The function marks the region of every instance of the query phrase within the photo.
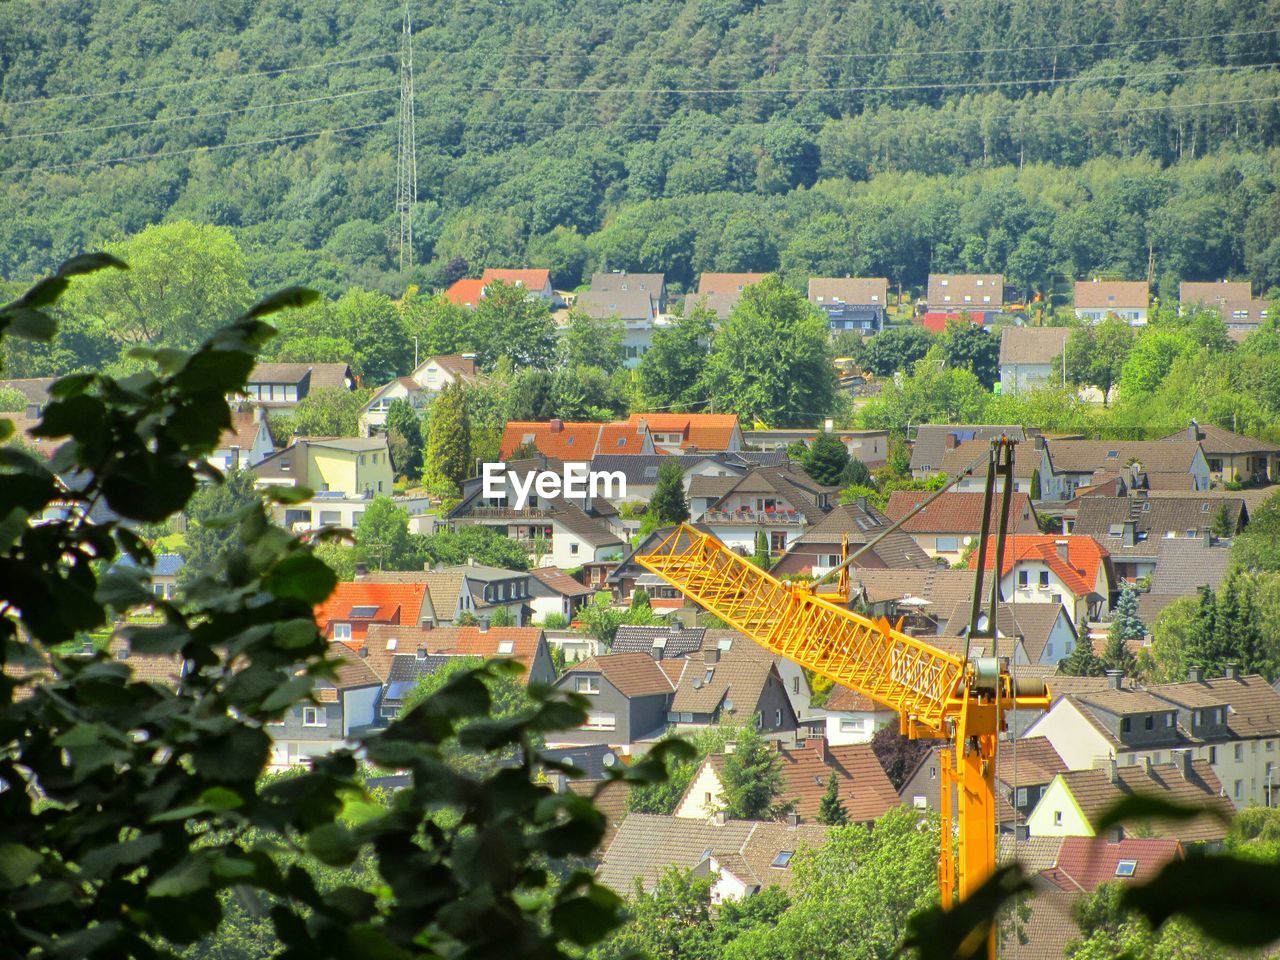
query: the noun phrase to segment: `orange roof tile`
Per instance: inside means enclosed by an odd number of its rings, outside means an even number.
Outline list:
[[[448,301],[459,306],[475,307],[482,298],[485,285],[485,281],[478,279],[460,279],[450,286],[443,294]]]
[[[1007,575],[1019,561],[1040,561],[1047,565],[1078,598],[1095,592],[1099,573],[1109,557],[1109,552],[1091,537],[1078,535],[1059,536],[1051,535],[1010,535],[1007,540],[1002,576]],[[986,556],[986,569],[993,569],[995,563],[994,550]],[[1058,552],[1058,543],[1066,543],[1066,560]],[[976,568],[976,553],[970,560],[970,569]]]
[[[637,428],[642,424],[646,425],[650,433],[681,433],[681,449],[694,449],[710,451],[721,451],[728,450],[739,423],[737,415],[729,414],[646,413],[632,413],[627,423]]]
[[[590,461],[596,453],[627,454],[640,454],[646,451],[646,433],[624,423],[574,422],[553,420],[545,422],[525,421],[511,421],[505,427],[500,454],[503,459],[508,459],[521,447],[531,443],[543,455],[565,461]]]
[[[505,283],[522,285],[529,290],[540,291],[550,284],[549,269],[515,269],[487,268],[481,278],[482,282],[500,281]]]
[[[368,626],[372,623],[391,623],[418,624],[427,586],[421,583],[394,583],[340,582],[326,601],[315,608],[315,616],[318,628],[324,636],[332,636],[332,622],[350,622],[352,627],[351,646],[356,649],[363,645]],[[371,609],[368,616],[352,617],[352,610],[363,607]]]

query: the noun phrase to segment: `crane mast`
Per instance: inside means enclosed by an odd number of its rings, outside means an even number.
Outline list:
[[[942,903],[947,908],[979,887],[996,869],[995,761],[998,738],[1006,726],[1005,713],[1012,709],[1046,710],[1051,699],[1043,683],[1016,684],[1005,663],[991,656],[968,660],[904,633],[885,619],[866,618],[844,606],[848,594],[823,595],[810,583],[782,582],[724,545],[718,538],[682,524],[661,540],[655,548],[634,559],[767,650],[867,696],[898,713],[901,733],[911,738],[933,738],[951,741],[942,753],[940,789],[942,828],[939,880]],[[994,636],[995,608],[1012,478],[1011,441],[994,441],[988,473],[970,636]],[[980,618],[981,595],[996,464],[1003,450],[1007,463],[991,614],[985,621]],[[988,937],[988,956],[995,957],[994,930]],[[953,797],[957,820],[952,822]]]

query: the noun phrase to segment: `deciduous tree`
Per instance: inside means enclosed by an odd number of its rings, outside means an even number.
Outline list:
[[[424,465],[424,480],[429,483],[447,483],[459,488],[471,469],[469,444],[470,434],[465,387],[456,383],[445,387],[433,402]]]

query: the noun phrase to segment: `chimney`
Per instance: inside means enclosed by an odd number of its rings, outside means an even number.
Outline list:
[[[813,747],[820,762],[825,765],[828,759],[827,742],[825,737],[820,736],[813,738]]]
[[[712,666],[718,664],[720,656],[720,650],[716,647],[711,647],[703,651],[704,657],[704,661],[708,666]]]
[[[1178,751],[1178,764],[1180,772],[1184,779],[1191,780],[1193,773],[1193,751],[1189,749]]]
[[[1191,441],[1199,441],[1201,438],[1198,422],[1193,419],[1190,422],[1187,433],[1188,434],[1187,439]]]
[[[416,655],[416,659],[421,661],[427,659],[427,649],[424,645],[417,648]]]
[[[1149,777],[1151,776],[1152,766],[1152,760],[1150,756],[1144,756],[1141,758],[1144,774]]]
[[[798,827],[800,820],[799,816],[796,812],[787,813],[786,820],[787,826],[789,830],[794,830]]]
[[[550,432],[554,434],[562,432],[564,428],[564,423],[562,419],[554,418],[549,423]]]
[[[367,658],[368,654],[368,650],[367,645],[361,647],[357,652],[358,657],[362,659]]]
[[[1116,690],[1122,689],[1124,673],[1122,670],[1108,669],[1106,673],[1109,689]]]
[[[856,505],[861,512],[866,513],[868,512],[868,503],[865,496],[860,496],[856,498]]]
[[[655,641],[651,648],[651,656],[656,661],[660,661],[664,659],[665,642],[661,641]]]
[[[1204,546],[1209,547],[1213,546],[1214,543],[1214,539],[1211,528],[1206,527],[1203,533],[1203,542]]]
[[[487,633],[489,630],[489,622],[486,618],[485,620],[480,620],[478,624],[478,631],[481,633]]]
[[[1058,555],[1064,562],[1068,561],[1069,551],[1069,542],[1064,539],[1055,540],[1055,548]]]
[[[354,568],[356,581],[366,578],[368,575],[368,567],[366,562],[357,562]]]
[[[1033,437],[1033,449],[1037,451],[1043,450],[1045,445],[1045,438],[1041,435]]]
[[[715,812],[713,819],[714,825],[722,826],[726,824],[727,818],[725,811],[720,810]]]
[[[957,448],[959,441],[957,435],[950,432],[945,435],[945,450],[952,450]]]
[[[262,420],[263,411],[261,406],[255,405],[252,409],[253,423],[260,423]]]
[[[1240,669],[1238,663],[1231,662],[1224,665],[1224,679],[1237,680],[1240,678]]]
[[[1122,542],[1124,546],[1134,546],[1136,542],[1136,525],[1134,521],[1124,521],[1123,530]]]
[[[1014,832],[1015,842],[1022,843],[1028,842],[1030,837],[1028,824],[1016,824]]]
[[[1191,664],[1188,669],[1188,680],[1191,682],[1203,682],[1203,668],[1197,664]]]
[[[1115,757],[1107,757],[1107,773],[1109,782],[1114,785],[1119,783],[1120,779],[1118,771],[1117,761]]]

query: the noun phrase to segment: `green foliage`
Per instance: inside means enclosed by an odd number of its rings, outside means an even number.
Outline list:
[[[424,480],[428,483],[448,483],[459,489],[471,470],[470,437],[466,390],[460,383],[446,385],[432,405],[424,467]]]
[[[869,339],[861,362],[864,368],[881,377],[888,377],[898,372],[909,372],[919,360],[923,359],[935,341],[935,337],[921,327],[910,326],[897,328],[887,328]]]
[[[999,376],[998,358],[1000,341],[997,335],[966,319],[949,321],[940,343],[945,362],[950,368],[967,370],[975,376],[984,387],[991,389]]]
[[[1138,603],[1136,593],[1132,587],[1126,585],[1122,589],[1113,611],[1107,640],[1101,660],[1105,670],[1121,670],[1125,675],[1132,676],[1136,674],[1137,660],[1125,641],[1143,641],[1147,634],[1147,627],[1138,615]]]
[[[579,311],[570,312],[569,320],[559,339],[559,352],[561,365],[568,368],[593,367],[612,374],[622,367],[624,359],[623,337],[624,325],[618,317],[594,318]]]
[[[430,535],[415,537],[414,568],[421,569],[422,563],[457,565],[473,560],[480,564],[513,570],[527,570],[529,565],[528,555],[517,542],[488,527],[480,525],[463,525],[455,531],[442,530]]]
[[[186,560],[180,577],[184,582],[197,574],[220,569],[232,555],[238,553],[240,532],[235,520],[242,512],[260,502],[255,486],[255,475],[252,470],[233,468],[227,472],[223,483],[202,485],[192,496],[186,506],[188,525],[186,533]]]
[[[710,341],[714,314],[706,308],[696,306],[685,314],[676,317],[671,326],[654,328],[650,349],[644,354],[636,371],[636,383],[640,398],[638,406],[647,409],[694,411],[702,409],[707,399],[699,387]]]
[[[818,821],[824,825],[836,827],[848,825],[848,812],[839,795],[839,780],[834,770],[829,777],[824,794],[820,801],[818,816]]]
[[[591,601],[583,605],[578,612],[577,617],[584,625],[589,635],[607,647],[611,646],[619,627],[625,624],[634,625],[652,625],[663,622],[653,611],[649,605],[632,605],[627,609],[621,610],[614,607],[610,593],[602,592],[595,595]]]
[[[26,410],[27,404],[26,396],[19,390],[7,387],[0,387],[0,412],[22,412]]]
[[[1058,663],[1058,671],[1067,676],[1100,677],[1104,675],[1107,667],[1102,658],[1098,657],[1093,651],[1092,645],[1087,637],[1079,638],[1070,653]]]
[[[543,619],[542,626],[548,630],[558,630],[567,628],[570,622],[568,617],[561,613],[557,612],[553,612],[546,615]]]
[[[315,544],[313,548],[314,555],[333,571],[337,581],[350,582],[355,579],[356,550],[336,540],[323,540]]]
[[[490,626],[495,627],[509,627],[516,626],[516,620],[515,616],[508,607],[499,607],[490,618]]]
[[[677,458],[669,458],[660,465],[654,492],[650,499],[646,520],[651,517],[655,527],[676,524],[687,521],[690,515],[684,488],[683,471]]]
[[[870,471],[862,461],[850,456],[838,479],[837,485],[843,488],[851,486],[868,487],[873,485],[873,479]]]
[[[375,498],[364,511],[354,531],[357,558],[380,570],[413,569],[417,554],[408,526],[409,520],[407,511],[395,505],[389,497],[380,496]]]
[[[422,418],[409,401],[403,398],[394,400],[389,405],[386,416],[386,433],[393,464],[401,474],[413,481],[421,476],[423,463],[424,441],[422,430]]]
[[[355,436],[359,434],[359,418],[369,392],[361,390],[354,391],[338,388],[329,388],[310,392],[300,400],[288,417],[288,431],[297,437],[314,437]]]
[[[219,930],[231,890],[244,905],[269,897],[272,935],[292,956],[405,956],[485,954],[561,957],[601,940],[621,920],[619,900],[565,859],[588,855],[600,842],[605,821],[589,800],[536,783],[530,765],[469,772],[447,762],[457,747],[489,754],[519,746],[526,758],[536,738],[584,720],[583,701],[541,690],[507,723],[494,723],[489,683],[511,673],[505,664],[462,671],[379,734],[361,735],[293,777],[262,778],[272,743],[265,728],[307,699],[315,681],[334,674],[311,610],[331,592],[336,577],[304,544],[271,524],[257,497],[236,509],[227,526],[234,536],[222,562],[202,564],[186,584],[181,607],[155,596],[141,568],[102,567],[124,553],[145,562],[149,551],[125,523],[164,523],[185,506],[197,488],[197,469],[231,419],[224,397],[243,388],[259,346],[272,332],[261,318],[311,297],[295,288],[262,302],[190,353],[154,352],[126,385],[100,373],[64,379],[56,387],[37,432],[66,441],[57,459],[81,481],[69,495],[41,461],[10,451],[0,472],[0,510],[11,522],[0,556],[0,597],[10,614],[0,620],[0,687],[9,763],[31,790],[6,790],[0,855],[0,952],[12,957],[65,956],[166,956]],[[128,626],[121,634],[135,654],[179,655],[188,667],[175,690],[137,679],[128,661],[53,653],[81,633],[102,630],[114,613],[146,601],[164,621]],[[0,334],[48,337],[54,325],[46,310],[76,276],[120,263],[99,256],[78,258],[0,312]],[[408,771],[415,785],[379,811],[358,777],[357,757],[373,771]],[[361,863],[361,881],[326,891],[296,857],[303,850],[312,864],[341,868]],[[619,775],[649,782],[667,759],[688,755],[669,745]],[[82,505],[104,504],[112,518],[99,520],[86,508],[34,520],[68,495]],[[209,530],[221,507],[208,495],[198,512]],[[244,945],[265,946],[264,924],[251,923]]]
[[[844,443],[832,434],[824,431],[819,433],[807,449],[801,461],[802,468],[815,482],[828,486],[835,486],[839,485],[850,462],[850,458]]]
[[[692,750],[689,756],[670,767],[668,777],[661,783],[634,787],[627,796],[627,811],[665,815],[673,814],[680,799],[686,791],[703,760],[709,755],[723,753],[727,744],[736,741],[742,734],[743,726],[727,723],[723,723],[698,730],[689,741]]]
[[[789,810],[790,803],[781,797],[785,784],[781,756],[751,725],[740,728],[733,751],[725,756],[721,774],[725,813],[732,819],[771,819]]]
[[[754,551],[750,561],[761,569],[768,570],[772,565],[769,543],[765,531],[757,530],[754,543]]]
[[[500,356],[506,356],[518,368],[531,366],[544,369],[551,366],[556,350],[556,335],[548,304],[540,298],[529,296],[523,287],[498,282],[487,284],[485,296],[471,313],[476,360],[484,369],[492,369]]]
[[[1104,404],[1109,402],[1113,386],[1119,381],[1135,341],[1134,331],[1126,322],[1114,316],[1109,316],[1097,323],[1086,323],[1072,330],[1067,341],[1065,353],[1066,376],[1070,383],[1096,387],[1102,395]]]
[[[948,368],[940,347],[935,346],[927,356],[916,363],[911,374],[884,382],[881,392],[861,409],[861,418],[864,425],[874,429],[886,429],[899,436],[905,436],[909,425],[923,423],[969,423],[982,421],[988,393],[971,371]]]
[[[835,400],[835,376],[827,345],[827,322],[824,314],[774,275],[747,287],[727,320],[716,333],[705,370],[706,395],[716,397],[718,409],[733,412],[748,421],[760,420],[774,427],[802,426],[830,414]]]
[[[1237,536],[1231,548],[1233,562],[1247,569],[1257,571],[1280,572],[1280,493],[1272,496],[1255,510],[1251,511],[1249,524],[1243,532]]]

